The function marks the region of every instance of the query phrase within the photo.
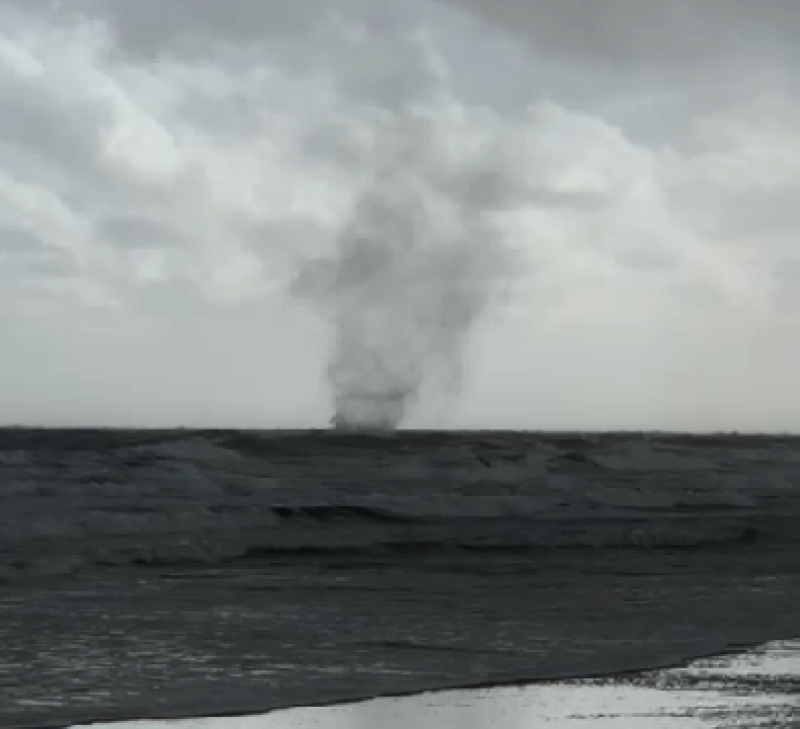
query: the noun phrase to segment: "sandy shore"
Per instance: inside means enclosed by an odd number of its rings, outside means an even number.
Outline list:
[[[769,644],[742,654],[698,661],[685,667],[604,680],[541,684],[528,687],[445,692],[397,699],[380,699],[343,706],[291,710],[247,717],[192,719],[170,722],[145,722],[105,725],[117,729],[157,729],[168,726],[178,729],[353,729],[370,726],[385,729],[460,729],[476,727],[483,729],[514,729],[544,725],[559,729],[583,729],[589,721],[594,729],[630,729],[645,726],[649,729],[728,729],[733,726],[789,728],[800,725],[800,641]]]

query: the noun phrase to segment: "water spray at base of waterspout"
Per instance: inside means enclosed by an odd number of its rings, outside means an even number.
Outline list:
[[[329,369],[328,375],[334,391],[333,414],[330,425],[337,430],[377,433],[392,432],[400,426],[411,403],[416,400],[417,392],[414,380],[405,380],[390,369],[389,364],[398,365],[398,361],[387,363],[378,355],[355,357],[355,342],[349,346],[340,342],[339,353]],[[354,318],[349,318],[345,330],[363,340],[366,335],[362,328],[352,333]],[[382,348],[385,354],[393,351],[384,344]]]
[[[385,433],[395,431],[401,424],[405,410],[405,397],[403,393],[384,393],[378,392],[347,395],[338,397],[334,407],[334,414],[331,420],[331,426],[336,430],[352,432]]]

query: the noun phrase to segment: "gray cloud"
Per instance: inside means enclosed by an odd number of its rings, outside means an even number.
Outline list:
[[[301,3],[288,4],[285,0],[232,0],[224,5],[214,0],[175,0],[166,5],[156,0],[76,0],[67,4],[53,0],[40,4],[54,21],[71,22],[76,19],[104,17],[119,44],[116,50],[141,56],[182,53],[193,55],[207,53],[209,45],[270,42],[273,52],[280,51],[285,58],[294,58],[300,63],[310,50],[307,46],[300,50],[294,42],[318,31],[321,26],[341,20],[354,20],[359,24],[387,29],[405,13],[364,0],[339,0],[333,5],[325,0],[305,0]],[[2,0],[8,5],[26,8],[24,0]]]
[[[47,281],[74,276],[79,268],[78,262],[68,252],[47,243],[34,233],[23,228],[8,227],[0,229],[0,275],[9,283],[29,283],[43,280]]]
[[[344,371],[380,380],[381,365],[355,366],[343,353],[378,343],[379,361],[398,364],[417,402],[408,424],[432,424],[430,398],[461,376],[464,384],[445,425],[567,427],[785,427],[800,406],[791,384],[800,359],[791,331],[798,317],[795,198],[800,178],[798,7],[793,1],[628,2],[425,0],[396,4],[341,0],[335,2],[83,0],[67,3],[0,0],[0,315],[2,319],[0,396],[9,420],[184,422],[320,425],[331,412],[325,367],[334,356],[334,386]],[[301,270],[323,317],[310,314],[288,293]],[[397,139],[409,141],[415,155],[393,160]],[[491,262],[513,260],[513,278]],[[14,385],[25,376],[27,396]]]
[[[581,0],[444,0],[476,13],[488,21],[500,25],[523,38],[542,54],[557,57],[569,63],[607,63],[630,72],[664,69],[697,70],[698,64],[728,62],[741,63],[743,57],[796,55],[795,40],[800,32],[800,7],[792,0],[766,0],[756,3],[745,0],[705,0],[701,3],[690,0],[605,0],[601,3]]]
[[[73,173],[92,164],[97,145],[94,131],[86,122],[73,119],[49,99],[43,98],[37,92],[24,94],[7,90],[0,98],[0,136],[4,144],[35,156],[46,156],[49,161]]]
[[[111,216],[99,222],[98,235],[115,245],[127,250],[171,248],[182,245],[187,245],[181,233],[173,230],[154,220],[128,214]]]
[[[8,255],[27,255],[40,253],[48,248],[38,236],[31,232],[23,228],[11,227],[0,229],[0,251]]]

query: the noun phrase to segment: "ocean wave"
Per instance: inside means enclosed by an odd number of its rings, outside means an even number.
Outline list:
[[[388,550],[461,550],[604,548],[693,548],[758,539],[793,540],[800,532],[800,443],[784,440],[692,439],[688,436],[554,435],[516,433],[415,433],[373,437],[319,433],[71,431],[15,431],[0,432],[0,575],[80,571],[94,566],[219,564],[291,554],[350,552],[374,554]]]
[[[203,532],[138,530],[134,533],[88,538],[29,539],[5,551],[6,562],[3,577],[50,573],[67,574],[98,567],[137,565],[184,567],[200,565],[221,565],[257,559],[266,560],[302,555],[380,557],[396,552],[465,550],[477,556],[484,551],[530,551],[560,549],[689,549],[766,540],[800,543],[797,515],[699,518],[643,519],[528,519],[508,517],[413,520],[392,513],[359,508],[329,506],[294,509],[278,507],[273,511],[271,527],[224,529]]]

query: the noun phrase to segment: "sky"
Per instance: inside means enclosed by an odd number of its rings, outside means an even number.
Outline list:
[[[492,184],[473,232],[485,261],[513,262],[485,285],[485,300],[459,347],[458,386],[431,385],[405,423],[411,427],[546,428],[800,431],[798,315],[800,311],[800,95],[799,6],[795,0],[675,0],[413,0],[393,4],[359,0],[169,0],[0,0],[0,421],[7,424],[144,426],[325,427],[331,415],[330,365],[335,335],[324,303],[297,296],[297,281],[316,263],[334,256],[353,212],[387,164],[386,134],[414,139],[405,125],[424,124],[426,151],[412,169],[415,184],[445,192],[414,224],[432,239],[453,228],[452,217],[472,215],[459,184],[477,171]]]

